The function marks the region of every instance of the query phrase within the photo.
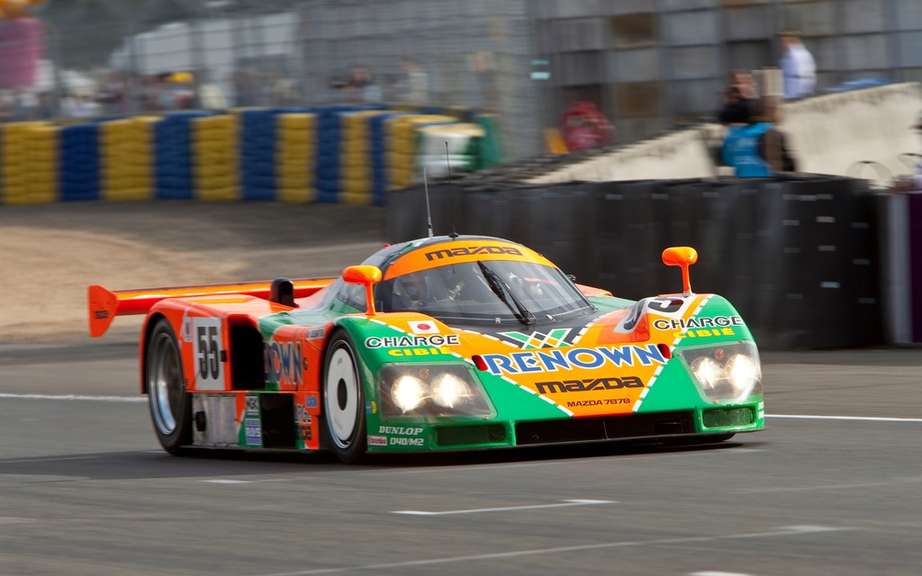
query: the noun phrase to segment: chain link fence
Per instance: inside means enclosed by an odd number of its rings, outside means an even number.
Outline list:
[[[522,155],[535,152],[536,129],[530,121],[535,103],[527,82],[532,37],[525,2],[458,2],[451,0],[184,0],[71,0],[49,3],[33,12],[43,29],[40,45],[32,46],[39,60],[33,82],[23,86],[0,86],[0,119],[81,119],[193,109],[306,106],[337,103],[375,102],[420,107],[473,108],[502,115],[505,144]],[[18,37],[2,35],[2,29],[23,23],[0,22],[0,61],[19,58]]]

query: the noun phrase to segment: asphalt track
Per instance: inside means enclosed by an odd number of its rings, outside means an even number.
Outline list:
[[[922,355],[916,350],[781,354],[766,357],[767,409],[771,415],[872,416],[873,420],[770,418],[766,432],[738,437],[718,447],[696,448],[604,445],[417,458],[379,459],[360,467],[344,467],[328,457],[205,452],[192,457],[171,457],[160,451],[150,428],[146,405],[138,395],[134,344],[129,337],[110,341],[0,347],[0,574],[219,574],[253,576],[275,574],[650,574],[847,575],[922,574]]]

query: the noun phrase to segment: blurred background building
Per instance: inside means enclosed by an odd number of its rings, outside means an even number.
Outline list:
[[[816,61],[818,92],[855,80],[886,81],[922,80],[922,3],[917,0],[150,0],[49,0],[31,10],[44,26],[40,47],[27,55],[40,61],[32,82],[0,85],[0,115],[9,118],[58,116],[87,117],[190,108],[302,105],[377,99],[389,102],[481,108],[499,114],[507,159],[537,154],[544,148],[543,127],[559,126],[563,115],[575,103],[590,103],[615,126],[611,138],[621,144],[635,141],[715,115],[729,70],[776,66],[781,56],[778,35],[783,30],[798,30]],[[15,20],[0,21],[0,65],[7,69],[24,58],[21,37],[10,31]]]

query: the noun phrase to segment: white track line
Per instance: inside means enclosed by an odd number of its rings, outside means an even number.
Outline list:
[[[102,395],[98,396],[90,395],[76,395],[72,394],[62,395],[40,394],[30,394],[0,393],[0,399],[25,399],[48,400],[65,400],[88,401],[121,402],[146,402],[147,398],[143,396],[110,396]]]
[[[604,500],[578,499],[569,499],[559,503],[487,508],[469,509],[442,511],[429,511],[407,510],[392,511],[393,514],[424,516],[434,516],[464,514],[491,512],[555,508],[565,507],[595,505],[610,504],[617,503],[616,501]]]
[[[922,418],[885,417],[839,416],[841,415],[801,415],[779,414],[765,414],[766,418],[818,420],[833,420],[856,421],[902,422],[922,422]]]
[[[288,572],[265,574],[259,576],[307,576],[317,574],[324,574],[378,570],[395,568],[434,565],[484,560],[492,560],[580,551],[645,546],[714,542],[728,540],[751,539],[793,536],[851,530],[859,529],[854,527],[839,527],[803,525],[779,527],[775,530],[760,532],[741,533],[712,536],[695,536],[644,540],[608,542],[604,543],[530,549],[513,551],[405,561],[399,562],[349,566],[334,568],[322,568]]]

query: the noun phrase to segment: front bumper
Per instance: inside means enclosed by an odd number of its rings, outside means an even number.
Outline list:
[[[368,450],[373,453],[461,451],[570,443],[635,440],[750,432],[764,428],[764,415],[761,401],[727,406],[716,406],[664,412],[645,412],[601,417],[511,421],[494,420],[477,423],[450,423],[422,424],[411,427],[382,426],[379,434],[369,434]],[[401,435],[408,432],[414,435],[409,440]]]

